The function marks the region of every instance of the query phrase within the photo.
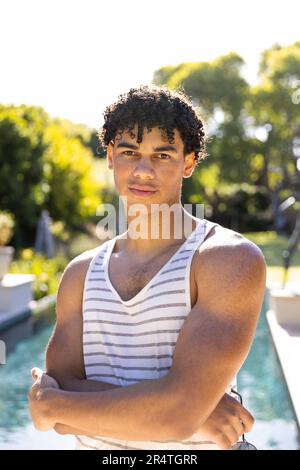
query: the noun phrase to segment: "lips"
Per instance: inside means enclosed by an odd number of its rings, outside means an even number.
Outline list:
[[[130,186],[129,189],[132,193],[139,197],[146,197],[151,196],[158,191],[149,186],[138,186],[134,185],[136,186]]]
[[[154,191],[152,192],[156,191],[155,189],[150,186],[145,186],[147,185],[143,186],[133,185],[134,186],[130,186],[129,189],[134,189],[140,191]]]

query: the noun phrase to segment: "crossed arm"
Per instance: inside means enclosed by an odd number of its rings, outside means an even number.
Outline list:
[[[230,382],[242,365],[251,347],[262,303],[265,285],[265,262],[260,250],[253,244],[244,241],[232,246],[215,247],[201,254],[201,263],[195,270],[198,289],[198,299],[182,326],[174,352],[172,367],[167,375],[159,379],[145,380],[127,387],[118,387],[101,382],[85,380],[82,356],[82,338],[81,299],[78,292],[82,292],[82,262],[71,263],[63,275],[57,296],[57,325],[47,350],[46,363],[46,372],[58,381],[61,390],[36,385],[30,393],[30,405],[33,419],[39,429],[54,427],[59,432],[92,435],[102,435],[125,440],[171,440],[186,439],[206,424],[221,400]],[[244,421],[250,420],[244,410],[238,408]]]

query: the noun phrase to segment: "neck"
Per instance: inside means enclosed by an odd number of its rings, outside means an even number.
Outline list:
[[[184,209],[181,204],[172,205],[172,210],[166,211],[153,210],[149,213],[139,214],[138,217],[128,217],[128,230],[120,238],[122,246],[127,251],[142,256],[146,257],[167,249],[172,246],[182,244],[185,240],[196,227],[198,221]]]

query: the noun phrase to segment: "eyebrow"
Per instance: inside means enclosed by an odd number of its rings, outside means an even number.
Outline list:
[[[177,148],[171,145],[164,145],[166,146],[161,146],[154,148],[154,151],[157,152],[169,151],[170,152],[177,152]],[[125,141],[122,141],[117,144],[116,148],[129,148],[133,150],[138,150],[139,148],[138,146]]]

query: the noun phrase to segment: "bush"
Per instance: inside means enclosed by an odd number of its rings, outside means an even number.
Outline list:
[[[33,284],[34,299],[37,300],[48,295],[56,294],[62,273],[68,262],[67,258],[61,255],[51,259],[48,259],[41,255],[33,252],[33,250],[27,248],[20,251],[18,258],[12,262],[9,272],[15,274],[30,273],[36,276],[36,278]]]
[[[70,228],[75,224],[82,223],[95,214],[96,209],[101,202],[100,192],[102,187],[95,178],[93,154],[89,146],[91,131],[87,128],[57,119],[51,119],[42,108],[23,106],[0,106],[0,210],[8,210],[15,216],[16,224],[12,245],[17,249],[33,245],[36,233],[37,223],[42,210],[47,210],[54,221],[61,220]]]
[[[43,158],[44,147],[43,138],[43,130],[47,122],[47,115],[42,109],[22,106],[18,107],[0,106],[0,165],[1,169],[0,176],[0,210],[7,210],[14,214],[16,222],[15,233],[12,243],[16,248],[24,245],[25,240],[34,236],[34,231],[37,218],[43,202],[38,196],[42,192]]]
[[[95,179],[92,151],[84,146],[79,139],[69,134],[69,127],[63,122],[57,120],[48,126],[45,132],[45,142],[48,144],[44,154],[44,179],[46,188],[48,188],[45,200],[45,205],[53,220],[63,221],[68,227],[79,224],[95,214],[98,206],[101,202],[100,193],[101,187]]]
[[[13,215],[8,212],[2,211],[0,211],[0,246],[5,246],[10,240],[13,234],[14,225],[15,225],[14,219]]]

